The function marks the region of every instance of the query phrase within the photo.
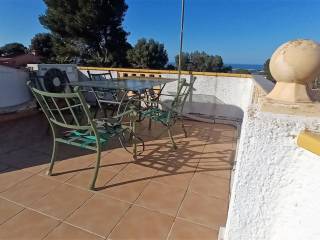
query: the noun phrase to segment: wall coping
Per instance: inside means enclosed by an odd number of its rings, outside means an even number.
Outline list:
[[[110,70],[111,71],[126,72],[145,73],[166,74],[178,74],[178,70],[161,70],[145,69],[125,68],[119,68],[99,67],[92,67],[78,66],[79,71],[80,70],[93,70],[106,71]],[[206,72],[186,71],[181,71],[182,74],[203,75],[201,76],[214,76],[219,77],[217,76],[227,77],[248,78],[252,78],[252,75],[250,74],[227,73],[210,72]]]

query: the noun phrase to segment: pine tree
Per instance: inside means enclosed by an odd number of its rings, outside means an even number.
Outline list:
[[[122,23],[128,7],[124,0],[43,0],[47,6],[46,13],[39,18],[41,24],[51,31],[54,37],[55,45],[54,47],[58,58],[61,62],[71,62],[93,64],[103,66],[126,66],[126,55],[127,49],[131,47],[127,42],[127,37],[128,33],[123,30]]]
[[[143,38],[139,39],[135,46],[130,50],[128,52],[128,58],[129,62],[133,67],[140,68],[159,69],[163,69],[167,63],[168,61],[168,56],[163,44],[160,43],[152,39],[147,40]]]

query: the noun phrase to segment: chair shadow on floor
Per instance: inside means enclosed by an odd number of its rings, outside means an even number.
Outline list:
[[[203,151],[206,144],[222,144],[234,142],[234,138],[224,134],[226,131],[219,129],[215,129],[212,124],[208,124],[191,121],[186,121],[186,125],[188,130],[188,137],[184,139],[183,132],[178,123],[173,131],[178,147],[176,151],[173,150],[169,139],[166,132],[160,125],[153,125],[151,130],[147,129],[147,123],[142,123],[138,128],[143,138],[146,139],[146,151],[135,160],[132,159],[129,154],[126,161],[108,163],[108,157],[109,151],[126,151],[120,148],[118,141],[114,141],[108,146],[108,150],[103,153],[106,159],[101,166],[101,170],[107,168],[132,164],[152,169],[156,171],[154,175],[146,177],[136,178],[129,181],[125,181],[114,184],[107,184],[99,187],[95,190],[100,190],[130,183],[169,176],[193,173],[202,173],[228,170],[232,169],[235,152],[230,143],[230,148],[210,148],[205,151]],[[28,168],[40,165],[45,165],[49,162],[51,151],[51,136],[45,133],[46,127],[43,123],[44,119],[40,116],[36,115],[28,119],[23,119],[18,121],[11,130],[5,130],[11,136],[13,142],[15,137],[28,134],[28,136],[17,142],[21,145],[18,151],[11,151],[6,154],[1,154],[0,165],[0,174],[21,169]],[[65,149],[63,145],[58,158],[58,164],[65,161],[74,160],[78,157],[86,157],[89,152],[67,146]],[[64,171],[54,172],[53,176],[90,170],[94,169],[93,164],[85,167],[81,167]],[[24,157],[24,151],[35,152],[34,156]],[[1,163],[7,165],[7,167],[1,167]],[[33,140],[30,145],[30,139]],[[36,128],[37,125],[41,127]],[[29,125],[33,128],[28,127]]]

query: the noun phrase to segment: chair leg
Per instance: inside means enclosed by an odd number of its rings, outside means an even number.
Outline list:
[[[135,121],[133,121],[132,124],[132,136],[133,140],[132,138],[133,142],[133,156],[134,160],[137,160],[137,141],[135,135],[135,129],[136,131],[135,127],[136,129]]]
[[[94,118],[97,118],[97,116],[99,109],[97,106],[95,109],[94,116]]]
[[[97,179],[100,166],[101,152],[100,148],[98,148],[97,153],[96,163],[94,171],[94,174],[91,182],[89,187],[91,191],[92,190],[95,190],[95,184]]]
[[[51,176],[52,174],[52,172],[54,165],[56,155],[57,147],[57,143],[54,138],[53,142],[53,146],[51,159],[48,171],[47,170],[47,175]]]
[[[148,130],[151,130],[152,119],[150,117],[149,119]]]
[[[185,137],[186,139],[187,137],[187,132],[185,128],[183,118],[181,118],[181,124]]]
[[[174,149],[177,149],[177,147],[172,135],[170,127],[168,127],[168,134],[170,138]]]
[[[104,117],[107,118],[107,108],[106,105],[103,109]]]

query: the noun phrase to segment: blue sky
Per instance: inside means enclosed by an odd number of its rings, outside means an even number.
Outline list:
[[[226,63],[233,63],[262,64],[280,44],[292,39],[301,38],[309,38],[320,42],[320,0],[186,0],[184,51],[202,50],[212,54],[221,55]],[[181,0],[126,0],[129,7],[124,24],[126,31],[131,32],[128,39],[133,45],[140,37],[153,38],[165,44],[171,62],[178,52],[179,44],[179,32]],[[38,16],[45,11],[45,6],[42,0],[1,0],[0,29],[0,45],[15,41],[30,45],[30,40],[34,34],[45,31],[38,21]]]

